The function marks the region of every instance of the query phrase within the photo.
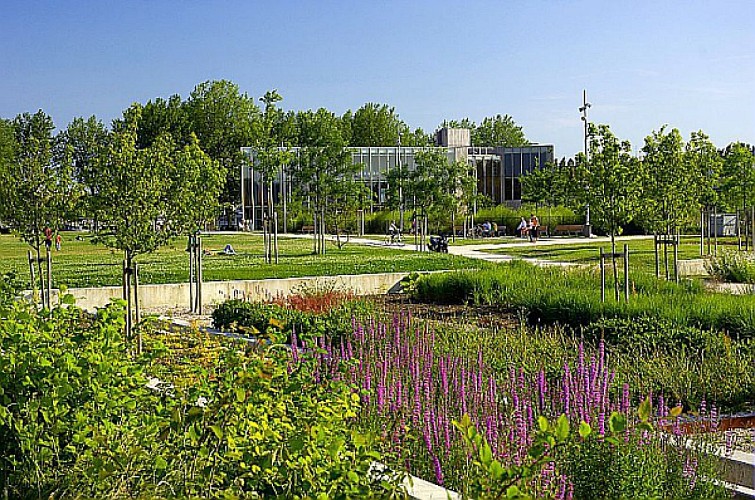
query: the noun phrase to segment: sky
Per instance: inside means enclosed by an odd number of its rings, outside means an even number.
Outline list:
[[[755,0],[709,1],[584,0],[412,1],[212,1],[126,0],[68,1],[0,0],[0,118],[43,109],[63,129],[74,117],[95,115],[108,124],[132,103],[179,94],[185,99],[196,85],[206,80],[229,79],[252,97],[276,87],[283,97],[282,108],[297,110],[324,107],[339,114],[369,102],[388,103],[410,127],[433,132],[443,120],[469,118],[478,123],[485,117],[508,113],[523,129],[529,141],[555,145],[556,157],[571,156],[583,149],[583,127],[578,110],[586,89],[592,122],[609,124],[618,137],[630,140],[636,152],[645,137],[665,124],[679,129],[685,137],[701,128],[720,148],[735,140],[755,143]]]

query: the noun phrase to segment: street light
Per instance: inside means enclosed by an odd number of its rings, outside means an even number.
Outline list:
[[[583,104],[579,109],[580,113],[582,113],[581,119],[584,123],[584,149],[585,161],[588,161],[589,157],[588,140],[589,126],[588,115],[588,111],[591,106],[586,97],[586,90],[583,90]],[[585,233],[587,237],[591,236],[590,213],[590,208],[589,204],[586,204],[586,210]]]

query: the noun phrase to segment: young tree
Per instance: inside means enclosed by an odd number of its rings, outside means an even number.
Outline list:
[[[732,143],[725,149],[723,157],[722,187],[723,199],[729,209],[736,210],[740,209],[745,210],[755,197],[755,156],[751,148],[742,143]]]
[[[334,210],[338,210],[339,204],[347,200],[363,200],[358,191],[363,191],[363,186],[355,182],[350,182],[359,171],[360,166],[352,163],[351,154],[345,147],[340,119],[332,113],[322,108],[316,112],[308,111],[298,113],[301,146],[298,159],[292,167],[292,173],[297,189],[297,194],[308,207],[313,218],[315,230],[315,240],[314,253],[325,254],[326,216]],[[354,194],[348,194],[352,189]]]
[[[264,110],[261,122],[262,127],[256,143],[256,161],[255,170],[259,173],[264,187],[263,200],[263,234],[265,245],[265,256],[266,262],[271,263],[274,257],[275,263],[278,263],[278,248],[277,244],[278,230],[277,218],[274,210],[273,191],[273,182],[283,167],[293,161],[294,156],[288,149],[284,149],[284,143],[281,127],[287,125],[282,112],[275,104],[283,99],[275,89],[266,93],[260,100],[264,105]]]
[[[44,242],[43,231],[48,227],[54,234],[71,215],[79,193],[72,179],[71,163],[56,153],[56,140],[52,134],[54,127],[52,119],[40,110],[33,115],[26,113],[17,116],[12,123],[14,139],[10,141],[7,121],[2,127],[5,138],[5,156],[12,154],[12,159],[1,163],[3,183],[0,184],[3,218],[35,252],[41,290],[45,289],[42,268],[41,248]],[[41,297],[43,303],[51,307],[50,298],[43,290]],[[48,290],[53,277],[48,261]]]
[[[124,294],[129,304],[127,319],[127,331],[129,335],[132,322],[130,303],[133,291],[136,308],[136,320],[139,321],[137,258],[158,249],[180,234],[185,234],[202,219],[208,216],[214,203],[209,200],[217,194],[220,182],[214,169],[214,163],[201,150],[195,138],[190,138],[191,143],[180,149],[169,134],[160,135],[148,148],[137,148],[137,136],[142,107],[135,103],[124,113],[123,119],[115,123],[102,154],[98,156],[92,205],[102,225],[96,230],[97,239],[107,246],[123,251],[125,255],[124,276]],[[140,337],[137,349],[141,349]]]
[[[444,217],[449,215],[453,226],[457,214],[466,210],[471,204],[475,183],[475,178],[470,169],[469,165],[463,162],[451,162],[443,149],[432,148],[415,153],[415,170],[410,173],[406,196],[415,200],[418,206],[430,217],[435,221],[438,228]]]
[[[618,272],[615,259],[616,249],[615,237],[621,232],[623,225],[631,222],[637,211],[640,199],[640,179],[638,173],[639,162],[631,153],[631,144],[627,141],[621,141],[613,134],[608,125],[589,125],[589,162],[585,162],[583,155],[578,156],[577,176],[582,186],[582,201],[590,206],[592,217],[596,224],[604,229],[611,236],[612,259],[614,279],[615,297],[619,300]]]
[[[674,234],[679,227],[698,211],[697,199],[699,184],[695,170],[691,169],[685,160],[684,142],[678,130],[674,129],[667,133],[665,126],[645,138],[645,144],[642,150],[644,154],[641,165],[643,202],[638,212],[639,216],[645,227],[657,234]]]
[[[714,144],[710,141],[709,137],[701,131],[693,132],[685,147],[684,160],[694,178],[697,206],[702,207],[711,207],[717,205],[719,196],[718,190],[723,162],[722,158]]]

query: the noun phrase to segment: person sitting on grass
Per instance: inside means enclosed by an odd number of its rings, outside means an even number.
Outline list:
[[[230,243],[225,246],[225,247],[220,253],[224,255],[236,255],[236,253],[231,244]]]

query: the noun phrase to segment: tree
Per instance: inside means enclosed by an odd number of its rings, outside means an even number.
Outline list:
[[[227,80],[205,82],[196,86],[185,103],[186,112],[191,124],[191,130],[198,136],[200,148],[219,163],[225,174],[225,184],[221,192],[220,202],[228,205],[237,205],[240,201],[240,168],[243,162],[243,155],[240,148],[254,144],[260,128],[260,112],[253,99],[245,93],[241,93],[237,85]]]
[[[301,147],[298,159],[292,166],[292,173],[297,189],[297,195],[309,209],[313,219],[315,230],[315,254],[325,254],[325,239],[326,217],[347,205],[363,203],[364,186],[357,182],[350,182],[359,171],[360,167],[352,162],[351,153],[346,149],[342,131],[341,119],[322,107],[316,112],[311,111],[300,112],[297,117],[299,126]]]
[[[711,207],[717,205],[719,196],[718,191],[723,161],[718,151],[707,135],[703,131],[693,132],[685,148],[685,162],[695,179],[697,205],[703,207]]]
[[[267,92],[259,100],[264,103],[264,111],[261,122],[262,128],[256,144],[256,161],[255,170],[259,172],[264,189],[263,200],[263,233],[265,245],[265,254],[266,262],[271,263],[274,255],[275,263],[278,263],[278,252],[277,239],[278,229],[277,218],[274,210],[273,193],[273,181],[283,167],[293,161],[294,156],[288,149],[284,149],[283,127],[288,125],[282,112],[276,105],[282,98],[276,89]]]
[[[137,147],[141,149],[148,147],[162,134],[169,133],[176,142],[182,146],[191,143],[192,123],[187,108],[182,101],[180,95],[174,94],[167,101],[161,98],[149,101],[143,108],[137,134]]]
[[[490,146],[519,147],[528,145],[529,141],[526,138],[521,126],[517,125],[511,116],[498,114],[494,117],[486,117],[476,128],[472,129],[472,146]]]
[[[350,146],[392,146],[398,144],[400,134],[409,128],[398,118],[394,108],[385,104],[367,103],[360,108],[354,113],[351,125],[351,135]]]
[[[722,187],[723,199],[728,209],[735,210],[741,209],[745,211],[755,196],[755,161],[755,156],[750,148],[742,143],[732,143],[725,149],[723,157]]]
[[[410,173],[405,197],[414,199],[419,207],[437,222],[438,229],[445,216],[450,215],[452,225],[454,225],[456,215],[470,207],[472,197],[474,192],[475,180],[469,165],[463,162],[451,162],[443,149],[433,148],[427,150],[419,151],[415,154],[415,170]]]
[[[78,185],[82,191],[82,196],[77,211],[79,215],[91,215],[92,211],[89,204],[93,193],[93,180],[96,174],[97,160],[105,144],[108,132],[104,125],[94,115],[86,120],[80,117],[74,118],[67,128],[59,134],[58,147],[66,149],[72,172],[73,179]]]
[[[56,140],[52,134],[54,127],[52,119],[41,110],[34,114],[25,113],[17,116],[12,123],[14,140],[10,141],[7,121],[3,124],[4,147],[6,159],[0,166],[3,170],[0,198],[4,207],[1,211],[6,222],[19,233],[20,238],[32,247],[35,252],[41,290],[45,289],[42,268],[41,248],[43,243],[43,232],[46,227],[55,233],[71,215],[78,195],[76,187],[72,180],[71,163],[62,156],[63,152],[56,150]],[[48,291],[53,276],[48,259]],[[46,298],[46,306],[51,306],[49,292]],[[12,161],[7,161],[8,154],[12,154]],[[43,290],[41,297],[45,304],[45,294]]]
[[[132,289],[136,307],[136,320],[139,321],[138,292],[138,268],[135,263],[138,256],[152,252],[175,237],[188,231],[203,217],[207,216],[212,205],[209,199],[217,194],[220,181],[212,171],[215,165],[201,150],[196,139],[190,137],[191,143],[181,149],[168,133],[162,134],[147,148],[137,148],[138,127],[142,111],[141,105],[135,104],[124,112],[123,119],[115,122],[102,154],[98,156],[92,205],[98,217],[103,223],[96,231],[97,240],[109,247],[123,251],[125,255],[124,276],[125,298],[128,302],[127,333],[131,331],[131,307]],[[137,350],[142,350],[140,338]]]
[[[639,174],[642,180],[643,202],[638,211],[638,217],[646,228],[657,234],[674,234],[679,227],[693,216],[699,209],[697,202],[699,184],[695,169],[690,169],[685,159],[684,142],[678,130],[674,129],[667,133],[664,125],[659,131],[655,131],[645,138],[645,143],[642,149],[644,155]]]
[[[640,179],[637,171],[639,164],[638,160],[631,155],[631,144],[627,141],[621,141],[613,134],[608,126],[590,124],[588,137],[590,154],[588,162],[583,155],[578,155],[577,175],[582,187],[582,201],[590,206],[592,217],[596,224],[604,229],[611,236],[612,259],[614,279],[615,297],[619,300],[619,286],[615,255],[616,251],[615,237],[621,232],[623,225],[631,222],[637,211],[640,199]]]

